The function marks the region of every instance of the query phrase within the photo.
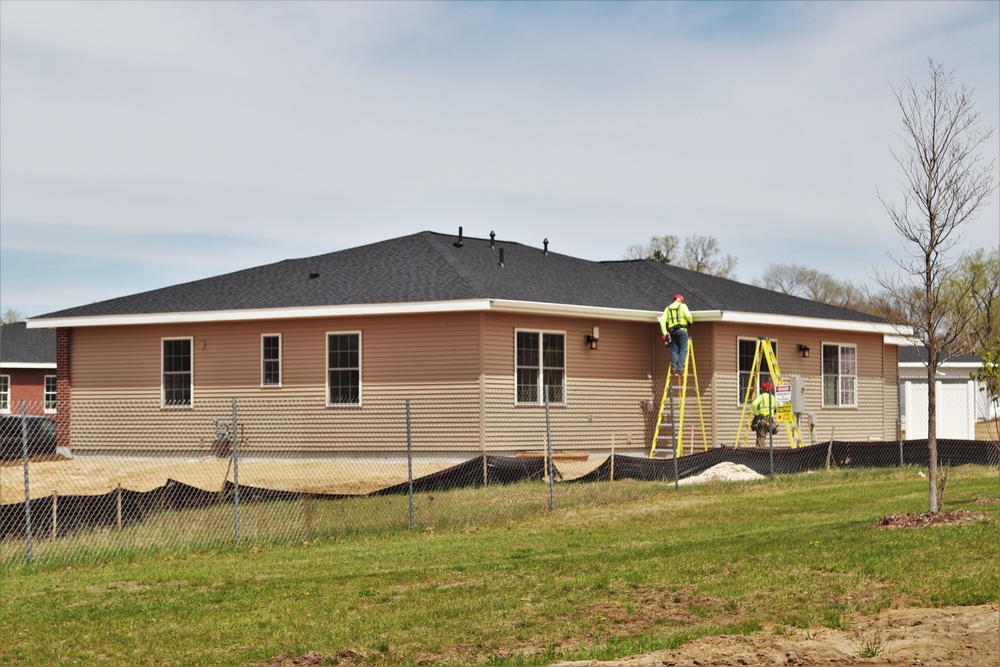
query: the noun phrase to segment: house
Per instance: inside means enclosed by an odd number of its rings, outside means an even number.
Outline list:
[[[57,398],[56,331],[41,329],[29,329],[24,321],[0,325],[0,413],[20,413],[22,406],[27,414],[38,415],[56,413]]]
[[[970,376],[982,367],[983,361],[978,357],[966,355],[956,355],[950,357],[939,366],[936,382],[936,429],[938,438],[965,439],[976,439],[976,422],[997,417],[994,410],[988,404],[985,393],[978,391],[978,383]],[[927,349],[922,346],[900,347],[899,356],[899,373],[901,405],[901,421],[906,439],[922,439],[928,436],[928,400]]]
[[[495,239],[459,235],[425,232],[317,256],[290,260],[30,318],[28,327],[56,330],[60,397],[73,407],[59,414],[60,444],[82,452],[129,450],[137,437],[161,452],[182,451],[191,446],[179,433],[206,422],[231,398],[269,402],[272,413],[298,426],[294,438],[255,434],[255,444],[278,453],[365,452],[375,444],[405,448],[404,401],[411,398],[422,421],[442,425],[422,447],[441,452],[509,453],[539,446],[546,422],[546,397],[553,426],[564,444],[583,451],[648,450],[669,358],[656,321],[675,293],[683,293],[695,317],[690,330],[708,444],[713,447],[736,440],[758,336],[772,339],[784,380],[796,382],[795,402],[807,438],[872,439],[896,438],[898,417],[896,328],[875,317],[648,260],[594,262],[554,253],[546,239],[539,247]],[[131,418],[124,423],[98,417],[114,405],[127,405]]]

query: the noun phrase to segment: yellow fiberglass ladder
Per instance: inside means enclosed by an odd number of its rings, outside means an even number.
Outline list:
[[[745,445],[750,431],[750,424],[752,417],[749,409],[752,403],[752,395],[758,384],[763,364],[761,360],[767,363],[768,370],[772,381],[776,387],[784,385],[771,342],[769,338],[762,337],[758,338],[748,383],[743,402],[743,407],[735,443],[737,447]],[[790,448],[803,445],[802,437],[790,403],[778,403],[776,414],[777,422],[784,425]]]
[[[666,450],[670,457],[684,455],[684,433],[685,411],[689,397],[689,378],[691,379],[697,401],[704,451],[708,450],[705,426],[695,360],[693,342],[689,340],[682,376],[678,379],[672,371],[667,372],[648,458],[654,458],[657,449]],[[691,439],[694,440],[694,427],[691,426]]]

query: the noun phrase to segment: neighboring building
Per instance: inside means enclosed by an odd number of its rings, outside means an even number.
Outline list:
[[[56,331],[40,329],[28,329],[25,322],[0,325],[0,413],[20,413],[23,400],[26,413],[38,415],[45,413],[55,414],[57,399]]]
[[[937,437],[955,439],[976,439],[976,421],[995,417],[995,413],[991,417],[988,404],[982,400],[986,395],[978,390],[978,384],[970,375],[982,367],[983,361],[978,357],[956,354],[939,366],[936,384],[936,425]],[[926,347],[901,347],[899,353],[899,370],[902,419],[905,439],[922,439],[928,437],[928,397],[927,354]]]
[[[648,260],[594,262],[549,252],[547,239],[542,248],[484,238],[465,238],[426,232],[313,257],[286,261],[31,318],[29,327],[58,329],[60,397],[70,402],[73,415],[59,413],[61,445],[80,451],[127,449],[141,428],[158,451],[181,451],[192,446],[177,434],[210,420],[205,406],[228,398],[283,400],[281,419],[301,429],[295,438],[254,443],[281,452],[364,452],[371,442],[406,442],[385,425],[404,425],[404,399],[413,399],[424,423],[440,424],[427,447],[443,452],[508,452],[541,446],[547,394],[553,428],[577,450],[647,450],[669,356],[661,341],[657,319],[676,292],[684,295],[695,317],[691,333],[710,447],[735,440],[757,337],[771,337],[785,381],[795,378],[804,437],[849,439],[896,438],[898,414],[896,328],[875,317]],[[114,427],[99,417],[112,403],[126,404],[136,418],[126,427]]]

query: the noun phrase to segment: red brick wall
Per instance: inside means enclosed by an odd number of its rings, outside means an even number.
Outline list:
[[[25,401],[25,410],[27,414],[40,415],[44,413],[44,376],[49,375],[56,375],[56,369],[1,369],[0,374],[10,376],[10,413],[21,414],[21,401]]]
[[[55,417],[57,428],[57,446],[64,447],[70,447],[70,409],[72,369],[72,328],[58,328],[56,343],[57,383],[57,399],[59,408]]]

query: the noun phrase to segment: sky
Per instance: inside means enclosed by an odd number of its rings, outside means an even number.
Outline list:
[[[890,2],[142,2],[0,0],[0,313],[13,309],[28,317],[288,259],[322,254],[428,230],[516,242],[590,260],[620,260],[630,246],[660,235],[715,237],[722,253],[737,257],[736,277],[749,284],[773,264],[799,264],[864,284],[906,252],[881,200],[900,202],[903,172],[891,155],[903,147],[901,113],[893,91],[908,80],[925,85],[930,57],[971,90],[984,127],[1000,126],[1000,1]],[[961,250],[1000,246],[1000,193],[995,193],[978,218],[966,225]],[[1000,159],[1000,132],[980,150],[985,163]]]

